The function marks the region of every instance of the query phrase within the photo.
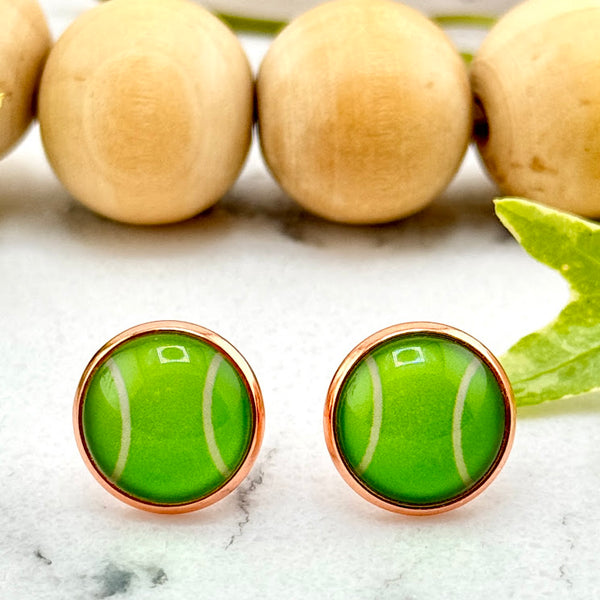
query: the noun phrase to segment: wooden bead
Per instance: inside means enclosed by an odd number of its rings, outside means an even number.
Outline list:
[[[474,59],[471,72],[473,90],[481,111],[476,130],[478,148],[489,173],[505,194],[521,196],[587,217],[600,217],[600,74],[598,31],[600,27],[600,0],[531,0],[521,4],[505,15],[490,32]]]
[[[471,98],[466,68],[461,58],[442,31],[417,11],[389,0],[336,0],[313,9],[291,23],[275,40],[264,59],[258,75],[257,95],[260,138],[264,156],[271,172],[288,194],[313,213],[335,221],[354,224],[382,223],[407,216],[423,208],[445,188],[458,168],[469,141],[472,127]]]
[[[162,224],[189,218],[216,203],[234,182],[244,162],[251,139],[253,108],[253,80],[248,61],[238,40],[228,28],[206,10],[187,0],[112,0],[89,11],[76,20],[58,41],[48,60],[41,86],[39,115],[43,141],[49,160],[57,175],[73,196],[93,210],[112,219],[135,224]]]
[[[0,25],[2,32],[0,36],[0,156],[6,154],[22,136],[31,122],[34,115],[35,96],[45,59],[50,49],[51,39],[47,24],[41,9],[36,0],[0,0]]]

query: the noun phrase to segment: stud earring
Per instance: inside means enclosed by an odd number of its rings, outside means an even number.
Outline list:
[[[465,504],[488,486],[505,463],[514,437],[515,407],[510,383],[500,364],[490,351],[475,339],[459,330],[435,323],[417,322],[393,326],[372,335],[352,350],[336,372],[328,392],[324,415],[326,443],[336,468],[354,491],[377,506],[396,512],[413,515],[444,512]]]
[[[261,391],[251,368],[235,348],[214,332],[194,324],[175,321],[158,321],[130,328],[109,341],[92,359],[84,371],[77,390],[74,406],[74,425],[77,442],[85,463],[102,486],[119,499],[137,508],[162,513],[177,513],[197,510],[218,501],[236,488],[247,475],[259,452],[264,430],[264,410]]]

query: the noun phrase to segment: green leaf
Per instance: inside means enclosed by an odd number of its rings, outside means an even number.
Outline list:
[[[287,25],[286,21],[275,20],[254,18],[224,13],[216,13],[216,16],[226,23],[229,27],[235,31],[259,34],[270,36],[275,35]]]
[[[474,28],[489,29],[495,25],[498,20],[497,17],[489,15],[467,14],[445,14],[441,15],[435,15],[430,17],[432,21],[445,28],[448,27],[455,27]]]
[[[518,198],[503,198],[495,201],[496,215],[528,253],[541,262],[560,272],[571,287],[571,300],[555,320],[542,329],[523,338],[512,347],[501,359],[514,389],[517,405],[529,405],[600,390],[600,225],[573,215]]]
[[[275,35],[287,25],[287,21],[248,17],[226,13],[216,13],[217,16],[230,26],[233,30],[247,32],[269,35]],[[443,28],[459,27],[463,28],[490,29],[498,21],[497,17],[487,15],[467,14],[445,14],[432,16],[429,18]],[[468,52],[462,54],[465,55],[469,58]]]

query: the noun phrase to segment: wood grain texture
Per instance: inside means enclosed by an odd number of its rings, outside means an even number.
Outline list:
[[[55,172],[73,196],[92,209],[112,219],[135,224],[162,224],[186,219],[211,206],[223,196],[236,179],[246,157],[251,139],[253,107],[253,80],[247,59],[237,39],[229,29],[207,11],[187,0],[112,0],[82,15],[62,36],[51,53],[42,79],[39,115],[44,146]]]
[[[41,9],[36,0],[0,0],[0,157],[7,153],[21,137],[33,119],[35,106],[35,98],[45,59],[50,49],[51,39],[47,24]]]
[[[600,0],[531,0],[518,6],[502,18],[491,32],[473,61],[471,72],[472,87],[481,109],[481,126],[476,128],[479,152],[490,174],[505,194],[521,196],[588,217],[600,217],[600,66],[598,34],[600,27]]]
[[[311,10],[291,23],[272,44],[260,68],[257,83],[258,118],[262,150],[270,170],[285,190],[308,210],[327,219],[352,224],[381,223],[407,216],[423,208],[445,188],[460,165],[471,131],[471,98],[466,69],[458,54],[441,30],[415,10],[386,0],[337,0]]]

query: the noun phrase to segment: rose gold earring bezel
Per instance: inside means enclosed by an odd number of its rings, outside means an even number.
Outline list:
[[[174,514],[196,511],[211,505],[228,495],[243,481],[250,471],[258,456],[263,439],[265,414],[262,393],[255,375],[249,364],[234,346],[213,331],[195,324],[181,321],[165,320],[146,323],[129,328],[108,341],[93,357],[86,367],[78,384],[73,409],[73,420],[76,442],[84,462],[96,480],[112,495],[130,506],[155,513]],[[134,497],[120,489],[105,476],[96,465],[87,446],[83,430],[83,408],[89,385],[98,369],[120,346],[136,338],[150,334],[164,332],[180,333],[207,343],[226,358],[238,372],[245,386],[251,403],[253,416],[253,429],[251,441],[245,457],[236,471],[224,485],[213,492],[197,500],[179,504],[163,504],[144,501]]]
[[[411,322],[391,326],[373,334],[357,345],[345,358],[334,375],[327,394],[324,412],[324,430],[327,447],[336,468],[342,477],[351,488],[364,499],[379,507],[390,511],[407,515],[429,515],[441,513],[457,508],[472,500],[491,484],[505,464],[513,444],[516,419],[516,412],[513,392],[508,377],[494,354],[477,340],[461,330],[442,324],[430,322]],[[346,461],[340,450],[336,433],[336,413],[339,397],[344,386],[353,371],[363,358],[380,345],[396,338],[413,335],[422,335],[435,336],[458,343],[478,356],[491,371],[501,389],[505,410],[504,430],[500,448],[493,463],[485,474],[472,486],[457,496],[442,502],[422,505],[406,504],[386,498],[368,487],[358,477]]]

